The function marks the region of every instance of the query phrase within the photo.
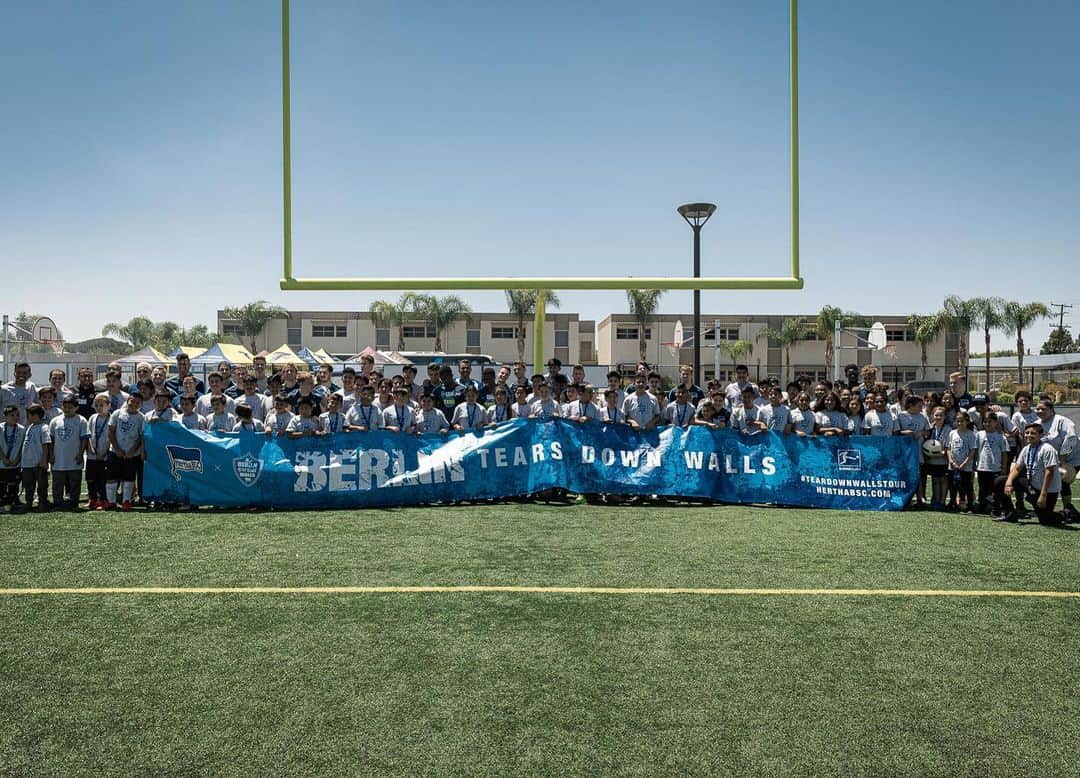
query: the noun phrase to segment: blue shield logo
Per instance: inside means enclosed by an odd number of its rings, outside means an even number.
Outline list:
[[[262,462],[250,453],[248,453],[243,456],[238,458],[233,461],[233,471],[238,480],[246,487],[251,487],[257,482],[261,474],[263,467]]]

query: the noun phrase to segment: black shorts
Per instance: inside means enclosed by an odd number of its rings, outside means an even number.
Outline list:
[[[134,482],[141,460],[140,458],[121,458],[114,453],[109,453],[106,464],[106,479],[110,482]]]
[[[926,463],[924,466],[927,473],[932,477],[946,477],[948,474],[948,465],[943,463],[939,464]]]

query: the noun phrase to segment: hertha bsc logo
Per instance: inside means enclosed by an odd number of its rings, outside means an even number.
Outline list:
[[[262,463],[252,454],[248,453],[242,457],[238,458],[233,461],[233,467],[234,473],[240,482],[246,487],[251,487],[257,482],[261,474],[262,468]]]

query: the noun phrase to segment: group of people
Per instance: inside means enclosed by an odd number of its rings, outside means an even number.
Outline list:
[[[765,433],[800,436],[903,435],[917,440],[922,471],[912,506],[990,513],[998,520],[1017,522],[1029,500],[1041,522],[1076,520],[1069,486],[1080,460],[1074,423],[1055,412],[1052,398],[1020,392],[1016,398],[1019,409],[1010,416],[984,395],[967,393],[962,372],[951,374],[949,391],[918,396],[878,383],[876,367],[846,366],[844,380],[812,382],[804,375],[784,386],[771,380],[751,383],[746,365],[737,365],[732,382],[713,380],[697,387],[691,366],[681,366],[679,384],[664,392],[662,376],[642,361],[629,386],[617,370],[607,373],[607,385],[597,389],[586,381],[584,366],[574,365],[566,376],[558,359],[549,360],[546,373],[529,376],[524,363],[483,368],[479,379],[473,378],[471,361],[428,364],[426,378],[418,383],[416,367],[408,364],[398,376],[383,377],[369,356],[341,372],[338,383],[329,364],[310,372],[288,364],[276,373],[258,356],[251,369],[223,362],[202,381],[191,372],[191,360],[181,352],[171,376],[164,366],[136,365],[135,381],[125,386],[119,364],[111,365],[100,382],[89,368],[80,369],[75,386],[68,386],[65,371],[52,370],[47,386],[34,386],[29,363],[15,364],[13,381],[0,388],[0,502],[18,510],[50,507],[47,492],[49,473],[55,507],[78,508],[85,462],[89,509],[130,509],[140,489],[145,425],[175,423],[196,430],[299,438],[379,429],[406,434],[448,434],[452,431],[479,431],[515,418],[558,419],[626,425],[643,431],[662,425],[730,428],[749,436]],[[1054,511],[1060,497],[1064,511]]]

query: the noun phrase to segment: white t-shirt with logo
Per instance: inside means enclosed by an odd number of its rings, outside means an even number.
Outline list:
[[[62,416],[53,419],[50,423],[50,433],[53,445],[53,471],[73,471],[82,469],[83,464],[79,454],[81,450],[83,441],[90,439],[90,432],[87,420],[80,415],[76,414],[70,417]]]

